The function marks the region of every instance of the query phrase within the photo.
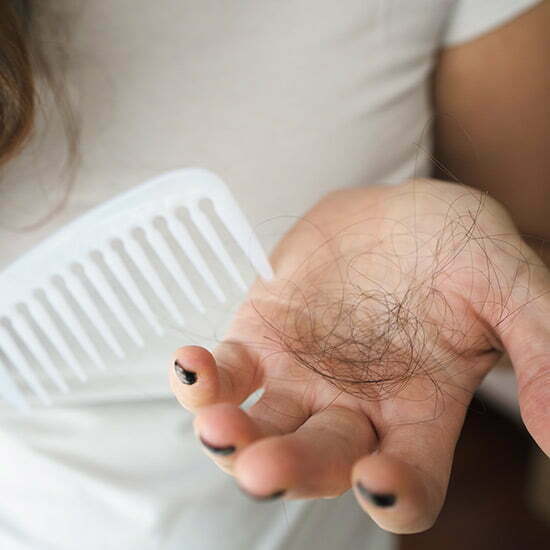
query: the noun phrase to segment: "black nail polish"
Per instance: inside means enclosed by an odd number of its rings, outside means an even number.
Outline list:
[[[266,496],[259,496],[261,497],[256,496],[252,497],[258,500],[265,501],[275,500],[283,496],[286,492],[286,490],[280,490]]]
[[[356,485],[357,488],[362,497],[376,505],[380,507],[390,507],[394,505],[396,501],[396,496],[390,493],[375,493],[370,491],[363,486],[361,482],[357,482]]]
[[[245,494],[249,497],[257,501],[270,501],[275,500],[283,496],[286,492],[286,490],[279,490],[272,493],[264,496],[254,495],[245,490],[238,485],[239,489]]]
[[[174,363],[174,369],[177,376],[180,381],[186,385],[190,385],[194,384],[197,380],[197,375],[194,371],[187,370],[176,360]]]
[[[236,447],[231,445],[223,447],[218,447],[211,444],[206,441],[201,437],[199,437],[202,444],[211,452],[215,454],[226,456],[231,454],[235,452]]]

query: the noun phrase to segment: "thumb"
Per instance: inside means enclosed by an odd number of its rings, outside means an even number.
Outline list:
[[[509,355],[517,377],[518,397],[522,419],[528,430],[541,449],[550,457],[550,272],[533,253],[536,259],[529,264],[522,281],[516,279],[509,303],[508,311],[504,312],[503,318],[494,325],[496,332]]]

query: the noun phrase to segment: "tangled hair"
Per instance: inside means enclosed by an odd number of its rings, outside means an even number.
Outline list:
[[[340,391],[367,400],[379,400],[394,396],[413,380],[422,376],[439,393],[442,383],[454,384],[456,374],[478,359],[492,364],[504,350],[495,335],[490,335],[483,317],[487,315],[497,325],[511,323],[518,310],[510,307],[511,292],[522,285],[522,274],[535,265],[512,240],[488,233],[482,220],[489,196],[465,187],[464,195],[472,206],[472,197],[479,203],[465,211],[450,203],[439,228],[415,250],[404,255],[387,247],[379,248],[380,240],[360,249],[341,253],[339,242],[345,231],[324,241],[302,265],[308,265],[296,280],[287,279],[274,292],[274,302],[285,305],[275,317],[269,316],[263,302],[251,303],[268,330],[271,351],[284,355],[301,368],[315,373]],[[381,237],[390,241],[396,236],[421,242],[413,228],[396,219],[394,228]],[[506,274],[490,258],[497,251],[514,261],[515,269]],[[391,272],[389,283],[369,271],[369,266],[382,262]],[[445,282],[454,276],[461,282],[461,293]],[[456,264],[455,259],[463,253],[466,260]],[[326,255],[323,251],[328,247],[338,252]],[[338,273],[337,277],[326,277],[325,273]],[[315,261],[315,254],[322,256],[322,261]],[[476,302],[475,314],[470,304]]]
[[[422,288],[411,289],[401,296],[380,290],[366,291],[353,284],[343,285],[342,291],[338,296],[327,290],[307,295],[297,291],[303,306],[295,308],[282,327],[263,319],[278,336],[278,344],[292,359],[295,363],[314,372],[343,392],[367,399],[380,399],[396,394],[417,374],[425,374],[434,341],[430,337],[430,328],[422,311],[416,310],[417,294]]]
[[[17,228],[25,231],[43,225],[63,207],[69,194],[77,163],[79,126],[63,79],[68,60],[68,23],[61,14],[56,13],[56,8],[46,3],[36,3],[31,0],[0,0],[0,169],[0,183],[4,185],[6,177],[4,168],[8,162],[18,155],[33,135],[37,113],[44,103],[43,112],[57,111],[60,115],[62,130],[66,138],[67,151],[62,172],[67,183],[65,192],[58,203],[46,216],[25,227]]]

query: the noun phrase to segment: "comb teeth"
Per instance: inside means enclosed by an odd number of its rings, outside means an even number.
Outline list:
[[[165,308],[180,325],[185,325],[185,320],[175,305],[168,291],[145,252],[140,245],[130,238],[122,243],[129,257],[139,270],[155,295]]]
[[[145,227],[143,229],[149,242],[165,267],[175,279],[178,285],[196,309],[201,313],[205,313],[205,307],[189,281],[186,275],[182,270],[172,252],[163,237],[153,228]]]
[[[99,369],[105,370],[106,366],[102,358],[99,350],[90,338],[80,320],[74,313],[62,292],[53,284],[49,283],[47,287],[47,297],[50,303],[69,331],[78,343],[92,360]]]
[[[103,250],[103,258],[113,275],[128,294],[139,311],[159,336],[163,336],[165,332],[151,308],[136,284],[126,266],[118,254],[114,253],[112,249]]]
[[[222,263],[233,280],[241,290],[246,291],[246,285],[241,276],[235,264],[225,249],[216,231],[208,219],[203,212],[201,212],[197,203],[195,208],[191,209],[190,215],[192,220],[201,234],[208,243],[218,258]]]
[[[204,315],[206,309],[199,293],[188,277],[168,241],[173,239],[218,302],[226,302],[226,294],[185,226],[177,217],[176,211],[183,206],[189,211],[191,222],[223,266],[229,278],[242,290],[246,290],[246,284],[213,225],[199,207],[199,201],[206,198],[212,200],[216,214],[260,275],[266,279],[272,278],[271,268],[258,240],[223,182],[213,174],[200,169],[189,169],[168,173],[147,182],[94,209],[64,228],[0,273],[0,317],[10,321],[10,329],[0,324],[0,397],[20,409],[28,408],[24,389],[17,384],[12,374],[14,369],[42,404],[51,404],[50,393],[38,375],[38,369],[63,393],[71,391],[60,365],[65,362],[82,382],[88,378],[72,348],[73,340],[100,370],[106,369],[103,353],[89,333],[88,322],[93,326],[108,350],[121,359],[126,356],[127,340],[136,346],[144,346],[144,340],[132,315],[117,293],[117,287],[121,287],[145,322],[161,337],[165,332],[164,327],[128,266],[127,260],[134,264],[153,296],[177,324],[184,325],[186,320],[177,305],[180,300],[173,296],[160,275],[160,267],[168,273],[196,311]],[[161,265],[157,266],[133,234],[136,229],[142,230],[145,242]],[[16,307],[17,303],[26,306],[32,323]],[[165,224],[166,236],[154,224],[159,217]],[[48,307],[36,296],[36,290],[42,290]],[[103,260],[103,268],[91,256],[98,252]],[[127,259],[112,244],[119,241]],[[61,363],[50,355],[50,349],[62,359]],[[78,274],[71,269],[77,264],[83,272]],[[53,281],[54,276],[62,280],[64,287]],[[81,321],[82,314],[88,319],[86,325]],[[116,322],[116,329],[110,321],[111,316]]]
[[[99,267],[92,261],[85,265],[84,270],[87,274],[93,285],[108,305],[112,312],[133,341],[139,348],[145,345],[142,337],[138,329],[128,314],[116,293],[114,291],[109,282]],[[116,342],[116,337],[113,335],[112,341]]]
[[[79,361],[65,341],[60,331],[41,302],[37,300],[33,301],[29,300],[26,305],[33,319],[45,334],[54,347],[65,361],[73,370],[79,378],[84,381],[88,378],[79,365]]]
[[[203,278],[210,289],[220,302],[225,303],[227,299],[225,295],[203,257],[195,244],[186,228],[181,224],[174,222],[169,215],[165,219],[168,230],[172,236],[179,244],[198,272]]]
[[[33,369],[33,365],[22,353],[19,349],[17,344],[8,330],[4,326],[0,328],[0,344],[5,354],[13,364],[17,366],[19,373],[28,384],[33,391],[44,404],[51,404],[51,399],[36,375]]]
[[[26,320],[18,316],[14,316],[11,320],[12,326],[14,330],[25,342],[37,361],[44,369],[51,379],[63,393],[68,393],[69,389],[67,383],[59,370],[55,365],[49,355],[46,349],[34,333],[31,327],[27,324]]]

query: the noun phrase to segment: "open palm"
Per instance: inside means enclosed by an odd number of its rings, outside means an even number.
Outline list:
[[[276,277],[272,282],[258,280],[237,313],[223,342],[212,352],[192,345],[176,351],[176,367],[171,369],[171,386],[182,405],[196,414],[196,431],[217,464],[235,476],[240,487],[254,497],[312,498],[337,496],[353,486],[361,506],[383,529],[403,533],[427,529],[435,520],[444,501],[455,447],[472,394],[503,352],[509,353],[518,378],[520,404],[525,424],[544,452],[550,454],[550,273],[519,235],[505,210],[494,200],[468,187],[430,180],[415,180],[396,187],[368,187],[334,192],[323,199],[282,239],[271,257]],[[265,389],[261,397],[247,412],[238,406],[259,387]]]

